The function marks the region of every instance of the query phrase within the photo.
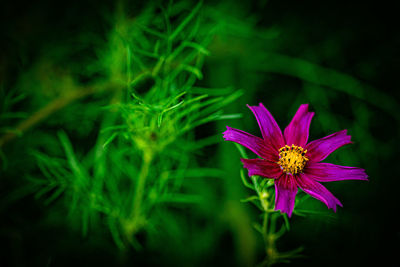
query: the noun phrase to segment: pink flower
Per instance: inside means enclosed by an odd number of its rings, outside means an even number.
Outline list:
[[[290,123],[286,128],[283,135],[278,125],[268,110],[260,102],[259,106],[248,106],[255,115],[262,133],[263,139],[240,130],[228,127],[224,134],[224,140],[232,141],[242,145],[251,150],[261,158],[253,159],[241,159],[250,176],[257,175],[267,178],[275,179],[275,210],[279,210],[291,216],[295,202],[295,197],[299,187],[306,193],[326,204],[328,208],[332,208],[336,213],[336,205],[342,206],[339,200],[323,186],[318,182],[325,182],[347,180],[368,180],[364,169],[353,167],[341,166],[328,163],[321,163],[328,155],[340,147],[350,143],[351,136],[347,135],[347,130],[343,130],[317,140],[308,143],[309,129],[314,112],[308,112],[308,104],[301,105]]]

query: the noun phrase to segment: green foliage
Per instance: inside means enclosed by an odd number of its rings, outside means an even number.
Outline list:
[[[104,78],[91,83],[95,93],[100,93],[105,90],[112,94],[111,103],[101,108],[91,106],[82,109],[101,109],[102,122],[94,144],[85,155],[77,153],[76,148],[66,132],[59,130],[57,134],[63,153],[57,156],[37,151],[32,153],[43,176],[33,176],[29,179],[37,191],[35,197],[44,199],[44,204],[48,205],[56,201],[62,201],[67,209],[71,223],[77,223],[81,227],[84,237],[92,228],[97,229],[107,225],[118,247],[123,248],[129,243],[138,249],[141,245],[134,237],[138,232],[162,226],[163,218],[157,217],[156,209],[162,208],[169,203],[199,203],[201,196],[185,188],[186,177],[195,177],[220,176],[221,172],[213,169],[197,167],[193,154],[204,146],[216,141],[214,137],[194,141],[193,129],[199,126],[213,121],[237,118],[239,114],[224,114],[222,108],[236,99],[243,93],[229,89],[218,92],[211,89],[194,87],[195,80],[202,78],[201,68],[205,57],[209,54],[206,47],[213,36],[212,29],[204,29],[198,33],[202,17],[198,14],[203,3],[199,2],[189,13],[174,8],[189,8],[180,6],[168,5],[166,9],[161,9],[162,19],[154,13],[155,6],[151,6],[134,20],[122,14],[117,14],[105,44],[96,46],[96,59],[88,64],[86,76],[99,75]],[[180,14],[174,17],[174,22],[170,21],[173,14]],[[60,95],[73,94],[61,92]]]

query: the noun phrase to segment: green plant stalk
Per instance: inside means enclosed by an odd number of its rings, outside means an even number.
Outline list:
[[[133,200],[131,207],[133,207],[127,223],[125,225],[125,229],[128,239],[129,239],[131,235],[138,231],[144,222],[141,217],[141,208],[146,182],[148,175],[151,163],[153,159],[153,153],[150,151],[144,151],[142,164],[141,168],[135,188]]]
[[[263,262],[262,262],[257,266],[271,266],[280,262],[289,262],[293,258],[301,257],[300,253],[303,249],[302,247],[283,253],[276,250],[276,241],[285,233],[285,229],[289,229],[287,218],[285,214],[280,215],[271,207],[274,202],[273,195],[274,197],[274,189],[272,186],[271,180],[265,183],[259,183],[260,180],[258,176],[250,176],[252,186],[247,182],[244,176],[240,176],[244,185],[257,193],[258,200],[260,201],[263,219],[261,227],[257,227],[257,231],[261,233],[264,240],[266,256]],[[286,224],[280,228],[280,230],[276,231],[276,222],[279,216],[282,216]],[[235,144],[242,158],[249,159],[243,147],[239,144]]]
[[[104,89],[100,87],[100,90],[96,90],[93,88],[89,87],[87,88],[80,88],[68,94],[55,99],[49,103],[45,106],[34,113],[29,117],[21,122],[15,127],[15,131],[5,134],[0,137],[0,147],[17,137],[25,133],[26,131],[40,122],[44,120],[52,114],[70,104],[75,101],[102,90]]]
[[[267,246],[268,243],[268,228],[269,224],[268,226],[269,212],[267,211],[265,211],[263,217],[263,223],[262,227],[263,233],[264,241]]]
[[[271,195],[269,192],[265,192],[258,183],[257,176],[251,176],[252,181],[259,197],[260,202],[264,210],[262,228],[261,228],[265,246],[265,250],[267,255],[267,260],[268,260],[266,265],[268,266],[274,262],[274,258],[276,254],[275,247],[275,235],[274,230],[269,224],[269,220],[274,220],[269,215],[271,212],[270,205],[271,201],[269,199]]]

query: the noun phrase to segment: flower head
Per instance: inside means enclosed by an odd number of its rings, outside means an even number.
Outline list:
[[[308,104],[301,104],[290,124],[285,129],[283,134],[270,112],[260,102],[259,106],[248,106],[255,116],[258,122],[263,138],[257,137],[240,130],[228,127],[224,134],[225,140],[235,142],[244,146],[262,158],[252,159],[241,159],[250,176],[257,175],[275,180],[275,210],[279,210],[291,216],[294,207],[296,195],[299,187],[306,193],[321,201],[336,212],[336,205],[342,206],[339,200],[323,186],[318,182],[325,182],[347,180],[368,180],[364,169],[353,167],[341,166],[328,163],[321,163],[327,156],[340,147],[350,143],[351,136],[347,134],[347,130],[343,130],[317,140],[308,143],[309,129],[314,112],[308,112]]]

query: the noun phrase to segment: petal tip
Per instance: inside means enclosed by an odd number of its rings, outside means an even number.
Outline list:
[[[336,198],[335,204],[332,208],[335,213],[336,213],[337,209],[337,206],[343,207],[343,205],[340,201],[340,200]]]
[[[342,130],[332,134],[319,139],[313,141],[309,143],[307,143],[306,148],[309,152],[308,152],[312,162],[320,162],[330,155],[334,151],[343,146],[354,143],[351,140],[351,135],[347,135],[347,129]]]
[[[301,104],[299,108],[305,108],[306,110],[307,111],[308,111],[309,105],[308,103],[304,104]]]
[[[223,135],[224,140],[227,141],[232,141],[230,137],[231,137],[231,134],[232,128],[228,126],[226,126],[227,130],[226,130],[222,133]]]
[[[259,101],[258,105],[250,106],[252,105],[246,104],[246,105],[248,108],[252,110],[254,108],[259,108],[257,107],[265,108],[266,110],[266,108],[261,101],[260,103]]]
[[[287,217],[291,218],[293,210],[292,211],[286,212],[285,213],[289,216]]]
[[[275,211],[279,211],[283,214],[287,214],[289,218],[291,218],[293,211],[293,209],[291,210],[288,209],[275,207],[274,211],[275,209]]]

